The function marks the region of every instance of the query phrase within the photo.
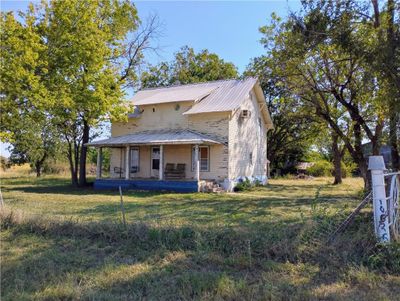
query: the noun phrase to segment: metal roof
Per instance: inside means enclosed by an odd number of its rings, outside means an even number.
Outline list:
[[[95,146],[99,147],[104,146],[113,146],[136,145],[149,145],[172,144],[222,144],[224,143],[214,138],[191,130],[185,129],[178,129],[174,130],[162,130],[146,131],[105,139],[85,144],[88,146]]]
[[[247,96],[258,80],[255,78],[247,78],[243,80],[232,80],[221,82],[218,88],[216,89],[206,97],[199,102],[196,102],[193,107],[184,113],[182,114],[193,114],[211,112],[231,111],[237,109]]]
[[[219,86],[218,82],[208,82],[210,83],[195,84],[167,87],[150,89],[146,89],[138,91],[131,100],[134,105],[144,105],[164,103],[174,102],[191,101],[197,101],[201,99],[210,94],[213,90],[218,88]]]
[[[236,109],[244,99],[257,81],[257,79],[252,77],[241,80],[234,79],[184,85],[146,89],[138,91],[131,100],[134,105],[146,105],[172,102],[191,101],[195,102],[194,106],[184,114],[190,114],[220,111],[230,111]]]
[[[238,109],[243,101],[248,97],[250,91],[254,88],[258,96],[257,99],[259,101],[264,120],[269,129],[274,127],[270,116],[265,104],[265,98],[256,78],[249,77],[241,80],[234,79],[192,84],[165,87],[146,89],[137,92],[131,101],[136,106],[185,101],[192,101],[193,105],[190,109],[183,113],[185,115],[214,112],[225,112],[234,111]],[[129,117],[137,117],[139,114],[133,114]]]

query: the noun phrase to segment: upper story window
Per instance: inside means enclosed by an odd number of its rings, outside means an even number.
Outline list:
[[[249,155],[249,162],[251,166],[253,163],[253,152],[250,152]]]
[[[242,118],[246,118],[250,117],[251,113],[251,111],[249,110],[244,109],[246,110],[242,110],[240,114],[241,119]]]

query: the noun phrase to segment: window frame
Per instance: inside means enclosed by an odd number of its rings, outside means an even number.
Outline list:
[[[151,146],[150,155],[150,169],[151,171],[156,170],[160,170],[161,156],[161,150],[160,146]],[[158,158],[153,158],[153,149],[157,149],[158,148],[160,153],[160,157]],[[158,169],[154,169],[153,166],[153,160],[159,160],[159,167]]]
[[[200,168],[200,172],[210,172],[210,146],[208,145],[203,145],[199,146],[199,157],[200,165],[199,163]],[[201,162],[201,148],[207,149],[207,168],[206,170],[202,170],[201,167],[202,167]],[[191,170],[192,172],[195,171],[195,164],[194,160],[195,150],[195,146],[192,147],[191,158],[192,165],[191,163]]]

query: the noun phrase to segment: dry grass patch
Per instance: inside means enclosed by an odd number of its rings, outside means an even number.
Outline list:
[[[306,238],[310,231],[321,226],[321,222],[334,218],[338,209],[349,211],[359,202],[361,183],[360,179],[347,179],[342,186],[331,186],[331,179],[299,180],[272,180],[269,186],[238,194],[185,194],[126,192],[124,198],[129,227],[124,228],[120,221],[118,192],[98,192],[91,189],[73,189],[66,178],[47,176],[39,180],[25,176],[4,178],[2,185],[6,207],[1,213],[1,300],[258,300],[396,300],[400,289],[400,253],[396,245],[389,249],[375,245],[371,229],[371,213],[369,208],[365,209],[354,225],[331,245],[312,245]]]

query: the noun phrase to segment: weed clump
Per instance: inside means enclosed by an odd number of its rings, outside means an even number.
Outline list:
[[[234,188],[234,192],[240,192],[250,190],[253,186],[253,185],[250,180],[246,177],[245,180],[243,180],[237,184],[236,185]]]

